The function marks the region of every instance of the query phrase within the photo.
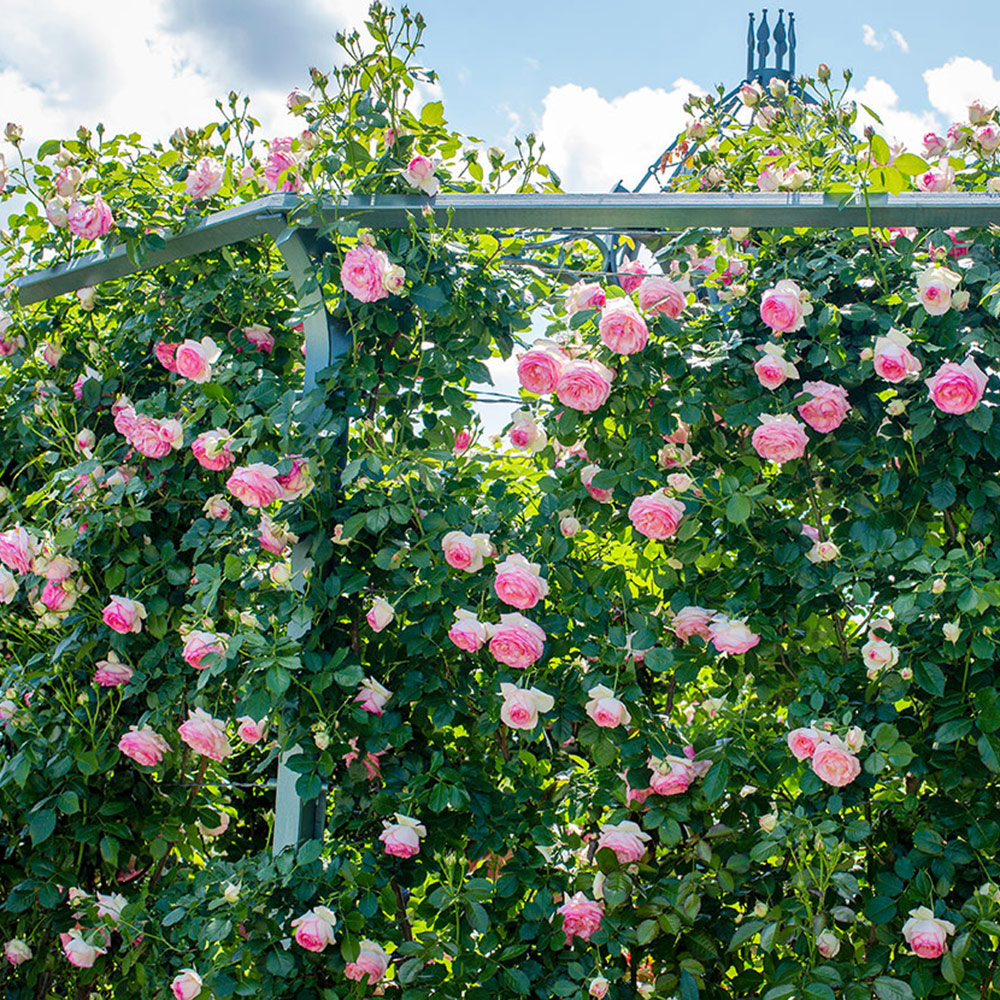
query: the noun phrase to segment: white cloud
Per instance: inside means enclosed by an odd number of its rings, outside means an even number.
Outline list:
[[[560,176],[566,191],[608,192],[620,179],[630,188],[638,183],[646,169],[663,151],[684,127],[687,117],[682,107],[689,93],[704,94],[704,90],[689,80],[677,79],[670,90],[643,87],[611,100],[604,99],[596,89],[570,84],[550,88],[544,99],[544,109],[538,133],[546,148],[546,159]]]
[[[862,24],[863,38],[863,45],[871,47],[880,50],[884,48],[884,43],[879,40],[873,27],[867,24]]]
[[[901,140],[908,148],[919,150],[923,134],[938,129],[938,120],[931,110],[916,112],[900,109],[899,104],[899,95],[889,83],[875,76],[870,76],[862,88],[848,90],[847,98],[859,104],[859,117],[855,129],[859,134],[866,124],[874,124],[877,131],[889,140]],[[881,117],[883,125],[879,126],[865,112],[861,104],[867,105]]]
[[[43,139],[73,136],[78,126],[103,122],[108,133],[139,131],[146,140],[164,139],[179,125],[200,125],[216,118],[215,100],[235,89],[252,97],[251,111],[262,123],[266,136],[290,127],[283,99],[294,84],[306,85],[310,57],[323,68],[333,64],[337,50],[332,34],[365,13],[363,0],[303,0],[297,5],[312,30],[289,35],[295,19],[282,20],[265,0],[240,0],[240,13],[233,13],[223,30],[205,13],[210,10],[215,18],[232,6],[233,0],[193,5],[190,0],[93,0],[83,5],[76,0],[4,0],[4,28],[0,38],[0,103],[5,119],[22,123],[29,149]]]
[[[1000,83],[995,76],[993,68],[980,60],[962,56],[950,58],[944,65],[924,72],[923,77],[926,84],[930,103],[950,121],[961,121],[967,119],[969,103],[978,99],[990,105],[1000,105]]]
[[[901,32],[896,29],[890,29],[889,33],[893,40],[904,54],[909,52],[909,44]]]

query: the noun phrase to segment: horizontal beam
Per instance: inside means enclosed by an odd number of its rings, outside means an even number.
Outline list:
[[[678,231],[695,227],[779,227],[846,228],[868,226],[868,211],[857,197],[843,205],[839,197],[817,193],[707,193],[513,194],[443,194],[433,198],[399,195],[351,196],[339,202],[327,201],[319,214],[297,220],[297,226],[313,230],[346,218],[366,227],[387,229],[407,227],[412,217],[420,224],[424,210],[432,210],[437,224],[465,230],[549,230]],[[94,254],[27,275],[17,280],[21,303],[29,304],[260,235],[278,236],[297,209],[307,207],[296,194],[273,194],[207,217],[176,236],[167,237],[167,247],[147,254],[140,265],[131,261],[120,246],[109,254]],[[981,193],[909,193],[898,195],[870,195],[870,221],[873,226],[913,226],[921,228],[981,227],[1000,222],[1000,195]]]

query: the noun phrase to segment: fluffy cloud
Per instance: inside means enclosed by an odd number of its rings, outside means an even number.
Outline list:
[[[200,125],[216,117],[214,102],[234,88],[252,94],[254,111],[268,134],[287,125],[283,98],[293,85],[305,83],[310,58],[321,67],[331,64],[335,55],[334,31],[358,22],[366,5],[362,0],[299,0],[295,17],[284,18],[265,0],[216,0],[209,4],[178,0],[94,0],[84,5],[75,0],[47,0],[41,10],[36,0],[5,0],[0,46],[0,102],[5,119],[23,123],[29,147],[46,138],[71,136],[79,125],[103,122],[109,133],[140,131],[146,139],[165,138],[179,125]]]
[[[899,105],[899,95],[889,83],[875,76],[870,76],[862,88],[849,90],[847,97],[859,104],[859,116],[856,128],[859,132],[866,124],[873,124],[878,132],[891,140],[901,140],[909,148],[919,150],[923,134],[938,129],[939,123],[934,113],[928,110],[917,112],[901,109]],[[866,105],[876,112],[883,122],[881,127],[871,119],[860,105]]]
[[[670,90],[643,87],[610,100],[603,98],[596,89],[570,84],[550,88],[544,99],[544,109],[538,134],[546,147],[546,158],[560,176],[567,191],[608,192],[620,179],[631,188],[640,180],[648,165],[656,159],[684,127],[686,120],[683,105],[689,93],[705,94],[702,88],[686,79],[677,79]]]
[[[884,43],[880,42],[874,28],[867,24],[862,24],[863,41],[863,45],[880,50],[884,47]]]
[[[981,60],[961,56],[951,58],[942,66],[925,71],[923,77],[926,84],[930,102],[949,122],[966,120],[968,112],[968,106],[973,100],[980,99],[990,105],[1000,105],[1000,83],[994,74],[993,68]]]

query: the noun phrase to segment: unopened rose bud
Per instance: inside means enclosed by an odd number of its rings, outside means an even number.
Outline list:
[[[845,740],[846,745],[852,752],[857,753],[863,747],[865,740],[865,733],[857,726],[853,726],[846,735]]]
[[[579,531],[581,526],[579,520],[572,516],[566,516],[561,519],[560,524],[560,531],[564,538],[573,538]]]
[[[240,890],[238,886],[228,882],[224,888],[223,897],[226,902],[233,903],[238,902]]]
[[[300,142],[303,147],[308,150],[314,149],[318,144],[319,140],[317,135],[309,129],[305,129],[300,135]]]
[[[78,140],[85,143],[89,141],[91,134],[90,130],[84,126],[80,126],[76,133]]]
[[[986,191],[989,193],[1000,193],[1000,177],[991,177],[987,180],[986,187]]]
[[[825,958],[832,958],[836,956],[840,949],[840,939],[831,931],[825,930],[816,937],[816,947],[820,954]]]
[[[938,594],[943,593],[946,589],[946,582],[944,578],[937,578],[932,582],[931,591],[934,594]]]
[[[314,734],[313,739],[314,743],[319,750],[325,750],[329,747],[330,739],[328,732],[324,731],[319,731]]]
[[[787,96],[788,92],[787,82],[779,78],[775,78],[771,80],[768,88],[772,96],[776,98],[781,98]]]
[[[498,168],[503,165],[505,158],[505,154],[503,149],[496,146],[491,146],[487,152],[487,156],[490,163],[494,168]]]
[[[54,158],[55,164],[60,167],[64,167],[73,163],[76,159],[75,154],[61,146]]]
[[[76,295],[83,310],[88,312],[93,311],[96,297],[96,287],[92,286],[86,286],[77,290]]]
[[[23,136],[23,127],[12,122],[8,122],[5,128],[5,136],[7,140],[16,145],[20,141]]]
[[[740,789],[739,794],[741,798],[745,798],[753,794],[757,791],[757,787],[747,784]]]
[[[966,290],[953,291],[951,302],[953,307],[958,311],[964,311],[968,308],[970,301],[970,292]]]
[[[831,71],[829,66],[821,62],[817,68],[817,78],[822,82],[827,82],[831,76]]]
[[[891,416],[898,416],[904,413],[909,401],[901,398],[896,397],[889,401],[886,410],[887,414]]]
[[[777,825],[778,819],[777,815],[773,813],[769,813],[759,817],[759,827],[765,832],[769,833],[773,831]]]
[[[686,132],[688,138],[697,139],[704,138],[708,133],[708,125],[701,119],[693,119],[687,123]]]
[[[770,910],[767,904],[762,901],[758,901],[754,906],[753,913],[754,917],[761,919],[765,918]]]
[[[957,622],[949,622],[942,625],[942,630],[945,640],[951,643],[956,643],[961,635],[961,629]]]
[[[319,87],[325,87],[328,82],[328,77],[315,67],[311,67],[309,70],[310,78],[313,84]]]
[[[729,227],[729,233],[730,237],[738,242],[742,241],[748,237],[750,232],[750,227]]]
[[[311,99],[310,95],[299,88],[294,88],[288,95],[286,101],[287,108],[293,113],[299,113],[310,103]]]

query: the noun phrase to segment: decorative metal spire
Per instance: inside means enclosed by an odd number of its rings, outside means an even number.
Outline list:
[[[746,81],[760,80],[764,85],[776,76],[791,82],[794,76],[796,40],[794,13],[789,12],[786,28],[783,8],[779,8],[779,16],[773,32],[768,23],[767,9],[763,9],[759,27],[755,27],[755,15],[750,12],[747,36],[747,64]],[[768,65],[768,58],[772,50],[773,41],[774,65]],[[785,64],[786,55],[788,60],[787,70]]]

